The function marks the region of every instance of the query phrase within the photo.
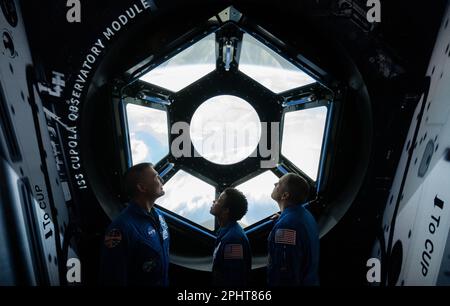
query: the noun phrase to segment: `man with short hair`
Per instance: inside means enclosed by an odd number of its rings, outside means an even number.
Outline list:
[[[268,284],[271,286],[293,286],[306,285],[308,286],[319,285],[318,269],[319,257],[319,237],[318,228],[315,220],[311,213],[302,205],[308,200],[310,187],[307,181],[297,174],[289,173],[280,178],[272,192],[271,196],[278,204],[281,211],[281,215],[275,223],[268,240],[269,257],[268,268]]]
[[[244,216],[247,211],[248,204],[245,196],[239,190],[232,188],[226,188],[220,195],[218,199],[214,201],[210,211],[211,214],[217,217],[220,228],[217,235],[213,257],[213,285],[225,287],[240,287],[248,285],[251,268],[251,251],[249,242],[247,237],[241,226],[236,222]]]
[[[142,163],[133,166],[125,173],[125,188],[131,200],[128,205],[107,229],[103,244],[100,268],[100,282],[105,285],[135,285],[168,286],[169,250],[169,234],[167,225],[162,215],[154,206],[155,200],[164,194],[162,180],[151,163]]]

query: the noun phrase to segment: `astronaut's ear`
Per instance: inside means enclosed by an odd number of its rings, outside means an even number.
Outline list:
[[[136,188],[139,192],[143,192],[142,193],[146,191],[145,186],[143,184],[139,183],[137,183]]]
[[[281,196],[281,200],[287,200],[290,196],[289,192],[283,192]]]

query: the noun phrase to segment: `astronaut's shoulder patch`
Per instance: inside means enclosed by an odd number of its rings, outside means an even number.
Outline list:
[[[117,246],[122,241],[123,235],[121,230],[117,228],[114,228],[110,230],[106,234],[104,239],[104,243],[107,248],[113,248]]]
[[[242,244],[226,244],[224,247],[224,259],[243,259],[243,248]]]
[[[296,231],[291,229],[277,229],[275,233],[275,243],[282,244],[292,245],[296,245]]]

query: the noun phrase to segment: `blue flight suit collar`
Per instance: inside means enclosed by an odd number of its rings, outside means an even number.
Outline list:
[[[217,239],[219,240],[221,238],[231,229],[237,225],[237,222],[235,221],[230,221],[228,224],[223,227],[219,228],[217,235]]]
[[[281,212],[280,218],[286,215],[290,215],[288,214],[294,213],[306,207],[309,203],[310,202],[306,202],[306,203],[292,205],[285,208],[282,213]]]
[[[152,216],[150,212],[140,206],[136,203],[137,202],[131,201],[129,203],[130,210],[138,214],[143,216],[150,217]],[[154,207],[153,206],[151,211],[153,211]]]

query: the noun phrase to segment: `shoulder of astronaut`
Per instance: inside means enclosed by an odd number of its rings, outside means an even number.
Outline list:
[[[283,216],[279,218],[274,227],[275,228],[280,228],[295,229],[300,227],[301,225],[301,221],[294,215],[290,214],[290,215]]]
[[[248,240],[245,234],[241,233],[237,231],[230,231],[225,235],[224,235],[221,241],[222,241],[222,244],[239,244],[246,245],[248,244]]]
[[[121,214],[116,218],[112,222],[107,229],[106,233],[108,233],[112,231],[119,231],[124,237],[125,238],[129,236],[131,231],[133,230],[133,228],[131,224],[132,223],[129,217],[125,215]]]

